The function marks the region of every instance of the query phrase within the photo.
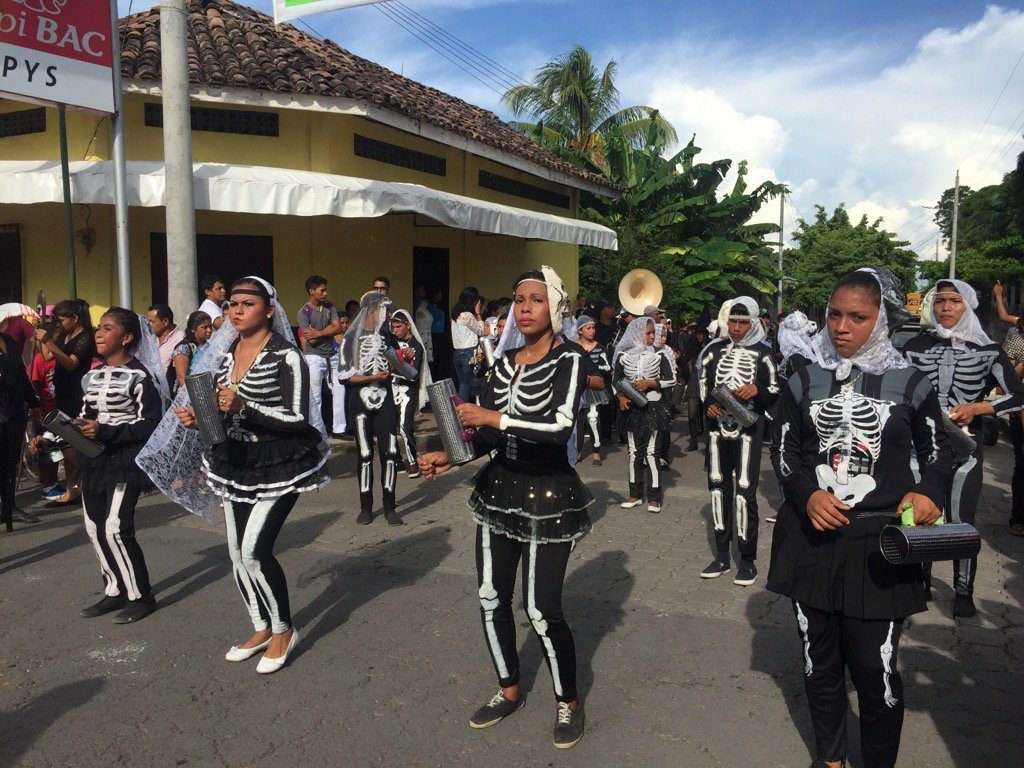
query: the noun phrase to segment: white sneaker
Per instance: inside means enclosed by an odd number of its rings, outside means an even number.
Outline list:
[[[662,508],[660,503],[649,503],[647,509],[647,511],[651,513],[660,513]]]
[[[636,499],[634,500],[628,500],[620,504],[621,509],[631,509],[641,505],[644,503],[642,499]]]
[[[225,659],[230,662],[240,662],[250,658],[268,647],[270,641],[268,637],[266,641],[250,648],[242,648],[234,646],[225,654]]]
[[[256,669],[258,674],[271,674],[280,670],[285,664],[299,640],[299,633],[293,630],[291,639],[283,656],[271,659],[264,655],[259,662]]]

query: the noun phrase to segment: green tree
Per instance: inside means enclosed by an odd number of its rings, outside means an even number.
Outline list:
[[[676,317],[692,316],[735,293],[773,294],[778,274],[764,236],[778,232],[776,224],[748,224],[751,217],[765,201],[785,191],[782,185],[767,182],[748,192],[745,161],[737,167],[737,179],[730,191],[719,190],[733,163],[725,158],[708,163],[694,162],[701,150],[693,140],[672,156],[664,157],[664,139],[657,127],[651,125],[640,149],[635,146],[636,138],[617,129],[609,131],[606,144],[606,176],[624,190],[619,198],[594,197],[581,212],[582,217],[617,230],[620,250],[614,252],[591,248],[581,250],[580,269],[581,283],[590,295],[615,299],[622,275],[638,266],[652,270],[662,280],[665,291],[664,306]]]
[[[895,234],[881,228],[881,218],[870,224],[866,215],[854,226],[845,207],[841,205],[829,216],[823,206],[816,206],[814,221],[799,220],[797,231],[792,235],[797,247],[785,250],[783,264],[785,273],[798,281],[784,303],[816,313],[823,311],[835,282],[849,272],[861,267],[878,265],[889,268],[899,280],[905,291],[913,290],[916,284],[915,275],[918,265],[915,254],[907,248],[908,242],[899,240]]]
[[[574,156],[588,158],[599,166],[603,165],[603,137],[614,128],[637,147],[645,144],[651,128],[656,128],[668,145],[676,141],[675,129],[654,108],[646,106],[620,107],[620,93],[615,84],[618,63],[610,60],[601,71],[585,48],[577,45],[570,51],[541,66],[531,84],[516,85],[504,94],[502,101],[515,117],[530,116],[533,122],[515,121],[512,125],[545,147],[570,159]]]

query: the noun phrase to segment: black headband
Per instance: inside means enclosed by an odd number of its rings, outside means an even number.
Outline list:
[[[252,295],[261,297],[269,301],[273,298],[265,289],[245,288],[235,288],[231,290],[230,295],[241,294]]]

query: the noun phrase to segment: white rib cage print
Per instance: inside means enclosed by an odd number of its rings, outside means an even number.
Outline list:
[[[283,422],[293,422],[303,419],[301,408],[301,359],[295,347],[277,351],[264,349],[238,383],[232,385],[231,376],[234,366],[234,354],[226,354],[217,375],[217,383],[234,388],[243,399],[248,408]],[[228,433],[231,438],[243,441],[254,441],[258,438],[252,431],[244,427],[241,418],[235,413],[228,426]],[[287,403],[279,374],[279,366],[282,361],[288,367],[292,380],[291,400]]]
[[[659,380],[661,376],[661,364],[662,356],[655,350],[649,348],[642,351],[637,355],[622,355],[621,359],[624,373],[629,381],[634,382],[647,379],[652,380]]]
[[[509,363],[509,358],[505,357],[495,369],[492,384],[497,410],[510,415],[529,415],[542,412],[550,407],[552,402],[554,378],[560,357],[555,357],[548,361],[527,369]]]
[[[924,352],[907,352],[907,358],[912,364],[927,375],[937,392],[941,408],[946,410],[960,404],[980,402],[984,398],[988,377],[998,356],[998,350],[956,349],[950,345],[942,344]]]
[[[855,391],[851,385],[845,384],[837,395],[827,399],[812,401],[810,414],[816,430],[820,451],[826,453],[832,466],[841,482],[845,482],[845,476],[872,473],[881,450],[883,429],[888,419],[893,403],[868,397]]]
[[[134,423],[142,420],[142,394],[146,372],[123,366],[103,366],[89,372],[83,380],[85,410],[96,413],[96,419],[100,424],[116,426]]]
[[[720,359],[715,369],[715,386],[724,385],[732,390],[754,382],[756,378],[756,368],[759,355],[757,351],[733,345]]]

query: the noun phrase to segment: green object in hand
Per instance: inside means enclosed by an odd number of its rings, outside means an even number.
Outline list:
[[[912,502],[908,502],[901,507],[901,524],[904,526],[915,526],[914,508]],[[941,515],[935,522],[934,525],[941,525],[945,521]]]

